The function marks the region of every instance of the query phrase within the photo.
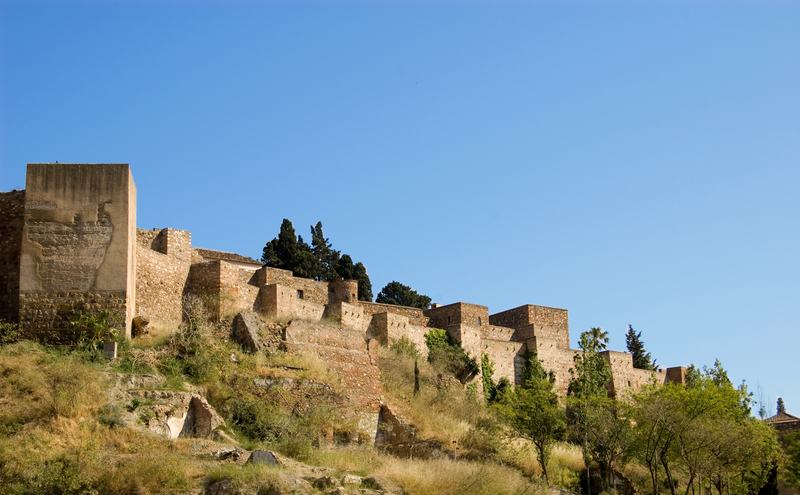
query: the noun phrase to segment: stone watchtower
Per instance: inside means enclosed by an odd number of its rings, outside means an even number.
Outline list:
[[[135,306],[135,290],[136,190],[128,164],[29,164],[27,170],[19,271],[19,326],[29,336],[48,341],[69,341],[73,339],[69,326],[69,319],[76,312],[98,313],[106,309],[124,318],[126,334],[130,337],[130,324]]]

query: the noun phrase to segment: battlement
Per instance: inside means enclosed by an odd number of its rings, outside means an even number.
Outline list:
[[[487,306],[461,302],[422,309],[359,301],[357,280],[317,281],[293,276],[291,271],[264,266],[256,260],[241,255],[193,247],[191,232],[170,228],[146,230],[136,229],[136,190],[127,164],[28,164],[27,189],[0,194],[0,318],[19,323],[24,334],[47,341],[71,341],[68,318],[76,312],[99,312],[107,309],[124,317],[129,335],[131,318],[138,315],[152,321],[180,323],[188,306],[203,304],[210,319],[219,321],[245,310],[255,310],[266,316],[304,321],[309,330],[292,338],[322,338],[308,333],[318,331],[314,323],[323,320],[339,324],[352,341],[353,335],[388,346],[404,338],[415,344],[423,354],[427,351],[423,335],[433,327],[445,329],[475,359],[486,353],[495,364],[494,380],[506,377],[512,384],[520,384],[525,352],[535,349],[545,368],[555,373],[557,390],[565,394],[574,357],[579,351],[569,348],[568,310],[527,304],[491,315]],[[611,396],[637,389],[646,383],[684,382],[686,368],[669,368],[665,373],[634,369],[631,354],[609,351],[603,353],[614,375],[608,385]],[[336,340],[338,336],[328,335],[324,338]]]

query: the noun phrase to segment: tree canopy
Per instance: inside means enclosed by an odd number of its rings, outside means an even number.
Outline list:
[[[427,296],[418,293],[409,287],[393,280],[383,288],[377,295],[376,302],[380,303],[398,305],[426,309],[430,308],[431,298]]]
[[[354,264],[350,256],[333,249],[329,239],[325,237],[321,221],[310,228],[311,234],[311,246],[304,242],[301,236],[297,236],[292,224],[288,219],[284,219],[281,225],[278,237],[266,243],[263,252],[261,261],[267,266],[284,269],[292,271],[295,276],[330,282],[340,277],[345,279],[358,281],[358,299],[364,301],[372,301],[372,288],[366,268],[361,262]]]
[[[627,351],[633,355],[633,364],[634,368],[654,371],[657,369],[656,360],[652,359],[650,353],[645,350],[644,344],[641,338],[641,331],[636,333],[630,324],[626,336]]]

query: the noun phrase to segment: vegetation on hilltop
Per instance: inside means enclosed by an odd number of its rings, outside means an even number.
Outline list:
[[[358,301],[371,301],[373,296],[371,283],[365,266],[360,262],[354,264],[350,256],[333,249],[329,239],[324,236],[321,221],[311,228],[312,242],[310,246],[303,240],[302,236],[297,236],[292,224],[288,219],[284,219],[281,225],[278,237],[268,242],[263,249],[261,261],[267,266],[293,271],[294,276],[302,277],[320,281],[333,281],[340,277],[345,279],[358,281]]]
[[[209,325],[200,305],[187,304],[187,320],[177,328],[164,327],[132,343],[117,336],[121,356],[109,362],[98,352],[97,340],[113,336],[113,318],[78,315],[73,320],[86,334],[79,346],[54,348],[15,339],[12,326],[3,325],[0,361],[0,493],[197,493],[210,484],[227,480],[242,493],[276,486],[292,473],[310,472],[300,461],[327,472],[387,478],[410,494],[460,494],[543,493],[548,484],[576,492],[613,490],[624,474],[641,494],[687,495],[712,486],[711,495],[751,495],[781,479],[792,483],[799,479],[800,438],[788,437],[787,458],[782,457],[772,429],[751,417],[746,387],[734,387],[718,361],[712,368],[692,369],[687,386],[651,386],[616,402],[605,395],[603,360],[598,358],[608,336],[599,328],[581,335],[582,355],[575,359],[569,398],[558,398],[553,390],[553,379],[532,351],[524,355],[522,387],[494,383],[491,360],[484,354],[480,367],[444,330],[432,329],[426,337],[428,360],[405,338],[378,352],[385,403],[409,428],[406,443],[374,448],[371,439],[353,437],[356,426],[341,382],[315,354],[292,353],[273,347],[249,355],[229,340],[228,323]],[[122,401],[112,392],[120,376],[146,376],[161,383],[159,393],[200,391],[225,419],[227,430],[245,449],[268,449],[289,457],[282,468],[245,466],[206,454],[225,445],[189,439],[168,440],[145,431],[142,421],[153,407],[141,399]],[[272,320],[269,329],[279,335],[286,323]],[[579,478],[588,465],[592,476]]]

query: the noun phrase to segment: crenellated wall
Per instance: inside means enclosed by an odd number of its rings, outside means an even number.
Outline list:
[[[132,316],[141,315],[152,321],[179,323],[188,304],[199,299],[216,322],[243,310],[256,310],[267,316],[292,320],[287,340],[296,348],[315,348],[357,382],[356,372],[370,360],[376,344],[388,346],[405,337],[425,355],[424,334],[432,328],[444,328],[471,356],[478,359],[485,353],[495,364],[493,379],[507,378],[511,383],[520,384],[525,352],[534,348],[545,369],[554,371],[557,391],[565,395],[576,350],[569,349],[568,310],[529,304],[490,315],[486,306],[459,302],[426,310],[357,300],[358,284],[355,280],[317,281],[293,276],[291,271],[262,266],[258,261],[237,254],[192,247],[191,232],[168,228],[148,230],[135,229],[136,190],[127,164],[28,164],[27,190],[0,193],[0,318],[19,323],[24,333],[48,341],[74,341],[68,321],[75,312],[112,311],[123,317],[128,330]],[[686,368],[669,368],[665,373],[634,369],[631,354],[607,351],[602,354],[613,370],[608,393],[619,397],[648,383],[684,382]],[[340,324],[339,330],[314,325],[322,319]],[[375,395],[362,397],[372,408]],[[376,387],[373,376],[365,388]]]

